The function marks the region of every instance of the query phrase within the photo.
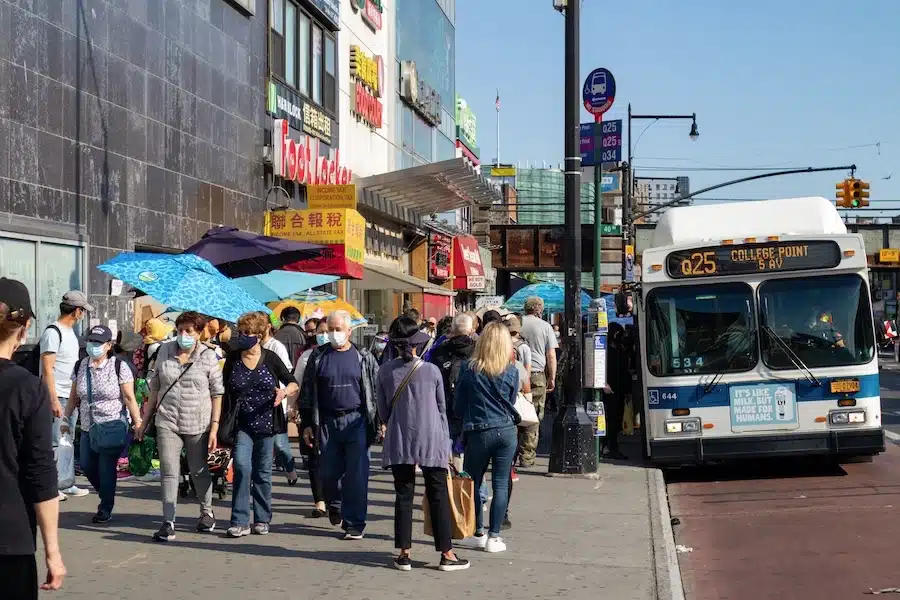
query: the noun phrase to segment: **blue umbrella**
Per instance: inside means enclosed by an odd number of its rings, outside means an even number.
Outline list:
[[[524,310],[524,302],[529,297],[536,296],[541,298],[544,302],[546,312],[553,313],[563,312],[565,307],[565,291],[563,285],[553,282],[542,282],[523,287],[505,302],[503,308],[517,312]],[[581,290],[582,312],[589,308],[591,297]]]
[[[273,301],[283,300],[290,297],[294,294],[331,283],[340,278],[336,276],[277,270],[264,274],[240,278],[233,280],[251,296],[263,304]]]
[[[97,267],[102,271],[138,289],[159,302],[184,311],[194,311],[235,323],[243,313],[255,311],[271,312],[267,308],[220,272],[208,261],[192,254],[162,254],[125,252]]]

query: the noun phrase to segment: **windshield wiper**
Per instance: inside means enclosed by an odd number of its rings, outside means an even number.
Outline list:
[[[715,372],[712,378],[703,390],[704,395],[709,393],[716,387],[723,376],[731,367],[736,357],[744,354],[744,350],[734,350],[727,357],[726,363],[722,370]],[[722,340],[729,339],[734,339],[732,333],[726,330],[717,339],[707,350],[711,349],[719,344]],[[752,346],[753,337],[757,331],[746,329],[740,338],[740,341],[749,338]]]
[[[821,387],[821,382],[817,379],[810,369],[785,341],[773,330],[767,325],[763,325],[762,328],[772,339],[776,340],[782,349],[794,365],[799,370],[803,371],[808,381],[817,387]]]

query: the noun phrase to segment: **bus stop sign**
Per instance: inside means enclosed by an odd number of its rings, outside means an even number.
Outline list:
[[[616,89],[615,81],[611,72],[604,68],[599,68],[592,71],[588,76],[585,81],[583,89],[583,101],[586,111],[599,118],[610,109],[614,102]]]

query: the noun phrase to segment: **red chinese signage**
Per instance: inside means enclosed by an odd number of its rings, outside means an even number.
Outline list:
[[[472,290],[477,291],[486,289],[485,274],[477,241],[473,236],[458,236],[453,238],[454,262],[453,260],[454,289],[461,290]]]
[[[429,273],[431,278],[444,281],[450,277],[450,256],[452,241],[451,237],[435,233],[431,233],[429,243]]]

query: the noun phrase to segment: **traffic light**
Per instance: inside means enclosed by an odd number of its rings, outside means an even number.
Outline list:
[[[849,208],[849,180],[846,179],[836,185],[836,206],[840,208]]]
[[[860,198],[859,196],[860,207],[865,207],[869,206],[869,183],[863,181],[859,181],[859,188]]]
[[[849,195],[848,199],[850,208],[859,208],[861,199],[861,181],[851,178],[849,181]]]

